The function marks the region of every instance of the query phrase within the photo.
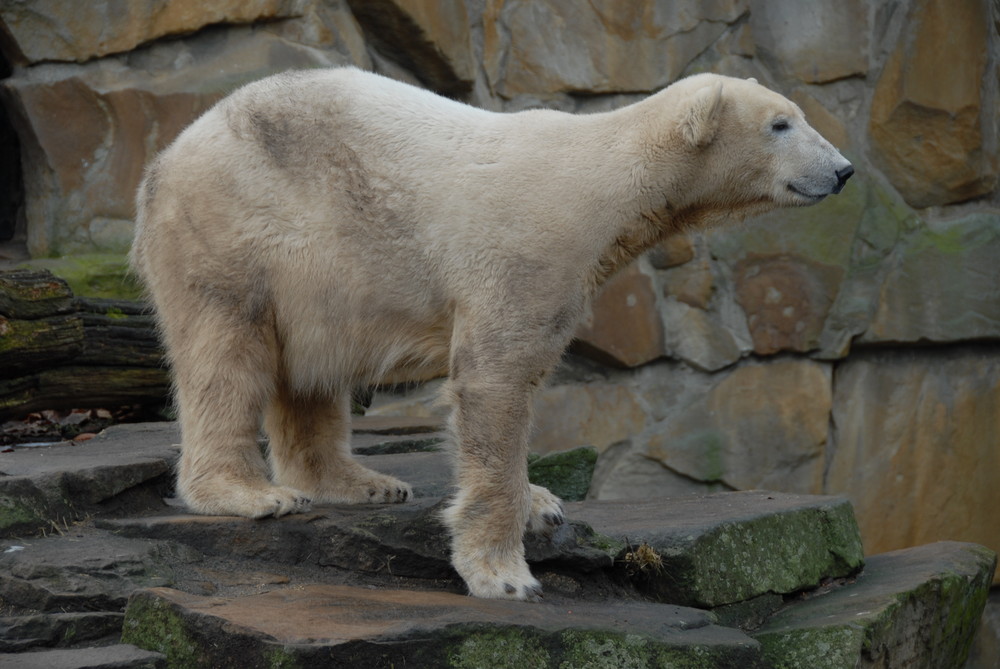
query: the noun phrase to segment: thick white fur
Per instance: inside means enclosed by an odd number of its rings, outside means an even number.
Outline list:
[[[609,113],[577,116],[548,110],[496,115],[384,78],[350,68],[278,75],[241,88],[194,123],[150,166],[138,197],[138,221],[132,261],[155,302],[173,370],[184,439],[178,489],[194,511],[259,517],[297,511],[317,502],[399,502],[411,495],[407,484],[364,468],[350,457],[348,399],[352,387],[448,374],[459,491],[445,515],[453,538],[453,563],[475,596],[532,599],[541,591],[524,561],[522,535],[527,527],[545,532],[562,521],[561,502],[548,491],[528,484],[525,462],[533,393],[569,343],[589,298],[606,276],[666,235],[719,218],[814,202],[839,189],[836,173],[850,164],[807,124],[795,104],[753,82],[706,74],[688,78],[637,104]],[[262,418],[271,443],[269,467],[255,444]]]

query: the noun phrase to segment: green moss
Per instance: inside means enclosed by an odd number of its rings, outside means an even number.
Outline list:
[[[607,553],[613,557],[619,556],[626,547],[626,543],[608,536],[594,532],[593,534],[587,537],[587,543],[592,546],[601,550]]]
[[[448,654],[448,666],[458,669],[522,669],[526,667],[541,668],[550,666],[550,655],[539,639],[518,628],[506,628],[506,629],[475,631],[466,636],[452,648]]]
[[[562,641],[565,647],[564,660],[559,664],[559,669],[645,669],[649,667],[670,666],[652,662],[653,658],[648,639],[637,635],[623,635],[597,631],[581,631],[575,630],[562,633]]]
[[[865,629],[858,625],[847,624],[827,627],[816,627],[792,630],[782,633],[764,634],[757,637],[762,649],[766,665],[777,669],[799,669],[806,667],[813,669],[843,669],[856,667],[861,655],[865,637]]]
[[[132,597],[126,609],[122,632],[122,642],[166,655],[168,667],[182,669],[210,666],[209,662],[196,640],[192,639],[188,633],[182,617],[176,613],[168,603],[154,596],[141,593]]]
[[[13,497],[4,496],[0,498],[0,535],[6,534],[7,529],[46,525],[46,520],[32,506],[21,499]]]
[[[270,669],[297,669],[302,666],[295,654],[284,646],[275,645],[266,649],[263,654],[264,665]]]
[[[9,320],[5,322],[0,335],[0,354],[13,351],[30,352],[55,348],[56,342],[67,348],[81,348],[83,339],[83,323],[79,318],[64,316],[52,318],[35,320]]]
[[[67,282],[75,295],[79,296],[139,300],[142,296],[142,288],[136,279],[129,271],[125,254],[113,253],[93,253],[54,258],[34,259],[21,264],[20,267],[34,269],[46,269]]]
[[[529,458],[528,470],[531,483],[548,488],[554,494],[564,500],[571,501],[584,500],[589,489],[598,455],[596,449],[589,445],[545,455],[539,457]]]

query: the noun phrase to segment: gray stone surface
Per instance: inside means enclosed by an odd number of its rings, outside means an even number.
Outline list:
[[[968,651],[993,572],[994,554],[982,547],[958,544],[869,560],[873,566],[855,575],[862,559],[850,505],[843,499],[758,492],[719,494],[643,503],[586,501],[567,504],[568,521],[550,537],[526,536],[526,555],[546,594],[542,604],[471,599],[448,563],[448,539],[438,515],[453,480],[448,452],[419,450],[441,438],[441,432],[415,432],[414,421],[381,421],[354,435],[357,448],[418,448],[417,452],[360,457],[370,466],[415,482],[416,500],[404,505],[318,506],[309,513],[261,520],[188,514],[174,499],[138,506],[113,506],[110,513],[50,524],[45,532],[0,541],[0,662],[5,667],[230,667],[315,665],[457,667],[766,667],[829,638],[827,656],[865,662],[869,652],[854,633],[819,637],[811,630],[819,602],[837,603],[843,620],[870,620],[868,636],[881,654],[908,652],[920,662],[959,660]],[[86,472],[119,495],[151,486],[130,472],[156,461],[172,464],[177,431],[173,423],[114,428],[88,443],[84,467],[79,446],[64,445],[7,454],[6,469],[25,482]],[[945,630],[922,645],[903,634],[919,610],[922,628]],[[87,490],[69,487],[71,504],[93,503]],[[146,654],[114,644],[120,640],[159,654]]]
[[[81,612],[53,613],[0,617],[0,653],[51,646],[64,646],[97,640],[106,637],[118,637],[121,627],[123,614],[118,612],[102,611],[85,611]]]
[[[0,666],[21,669],[167,669],[167,659],[163,654],[138,648],[128,644],[119,644],[110,646],[89,648],[57,649],[14,654],[0,653]]]
[[[847,576],[859,570],[863,563],[861,540],[850,504],[841,498],[750,491],[689,496],[649,502],[591,502],[567,505],[568,516],[587,522],[595,531],[627,544],[626,549],[640,562],[630,573],[643,591],[660,600],[702,607],[713,607],[736,603],[769,593],[786,594],[814,586],[826,578]],[[643,560],[640,547],[645,545],[658,556]]]
[[[0,454],[0,537],[13,536],[45,530],[52,531],[88,515],[145,510],[162,505],[161,498],[172,486],[172,467],[178,453],[179,432],[174,424],[119,425],[86,442],[67,442],[31,448],[19,448]]]
[[[128,606],[123,639],[165,653],[173,666],[239,667],[277,665],[277,657],[289,664],[309,664],[319,661],[338,666],[500,667],[675,666],[753,669],[761,666],[758,645],[740,631],[715,625],[711,614],[694,609],[637,602],[575,603],[570,606],[482,600],[446,593],[381,590],[315,585],[241,598],[206,598],[164,588],[136,592]]]
[[[69,527],[54,536],[20,539],[8,542],[0,556],[0,598],[6,605],[44,612],[89,611],[120,611],[131,592],[138,588],[172,584],[174,580],[174,570],[185,563],[199,560],[201,555],[181,545],[168,542],[120,537],[83,525]]]
[[[932,669],[961,666],[968,654],[973,634],[985,606],[989,584],[996,566],[996,553],[975,544],[941,542],[874,556],[868,559],[865,570],[852,582],[788,607],[774,616],[754,636],[763,644],[769,665],[779,669],[798,667],[825,669],[884,667],[908,667]]]

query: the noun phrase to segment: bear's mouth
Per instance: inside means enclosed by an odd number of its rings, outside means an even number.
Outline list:
[[[787,190],[798,196],[807,200],[811,203],[819,202],[826,197],[827,193],[817,195],[806,192],[796,187],[792,182],[787,185]]]

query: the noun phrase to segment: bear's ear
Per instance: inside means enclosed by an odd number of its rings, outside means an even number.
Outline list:
[[[686,113],[683,123],[682,132],[686,141],[694,147],[704,147],[711,143],[718,128],[722,97],[723,85],[721,81],[696,91]]]

